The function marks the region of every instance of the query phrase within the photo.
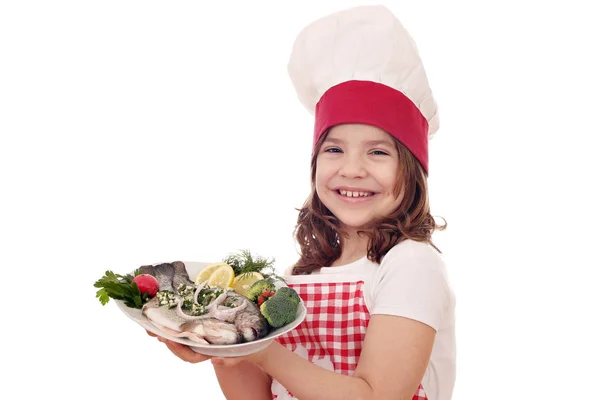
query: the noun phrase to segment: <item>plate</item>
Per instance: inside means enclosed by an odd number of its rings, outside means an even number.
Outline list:
[[[307,311],[303,301],[299,303],[296,319],[292,322],[280,328],[271,330],[268,335],[260,339],[254,341],[229,345],[200,344],[184,338],[175,337],[161,330],[151,323],[142,313],[141,309],[127,307],[122,300],[114,300],[121,311],[126,315],[145,329],[157,335],[172,341],[187,345],[193,350],[199,353],[211,356],[224,357],[236,357],[248,355],[259,351],[267,347],[274,339],[287,333],[295,328],[302,323],[306,316]],[[210,263],[206,262],[184,262],[186,269],[191,280],[193,281],[200,270]],[[286,286],[284,282],[276,281],[276,288]]]

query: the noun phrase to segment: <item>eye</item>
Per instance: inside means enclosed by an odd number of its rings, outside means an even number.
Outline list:
[[[329,153],[340,153],[342,152],[340,148],[335,147],[324,148],[324,152]]]
[[[390,155],[386,152],[381,150],[375,150],[371,152],[371,154],[378,155]]]

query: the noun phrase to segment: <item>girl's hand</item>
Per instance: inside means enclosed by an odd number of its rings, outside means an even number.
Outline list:
[[[191,363],[197,363],[205,361],[212,357],[198,353],[197,353],[187,346],[179,343],[168,340],[156,335],[152,332],[146,331],[149,336],[156,337],[160,342],[164,343],[171,352],[179,358],[184,361]]]

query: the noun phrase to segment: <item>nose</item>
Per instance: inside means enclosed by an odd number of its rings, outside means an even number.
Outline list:
[[[351,155],[347,154],[343,159],[340,167],[339,172],[342,177],[349,178],[362,178],[366,176],[367,172],[365,168],[364,161],[359,155]]]

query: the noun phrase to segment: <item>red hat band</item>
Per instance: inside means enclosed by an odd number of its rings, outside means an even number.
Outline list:
[[[348,123],[358,123],[372,125],[385,131],[400,141],[414,155],[428,173],[428,122],[413,102],[402,93],[386,85],[370,81],[351,80],[331,87],[322,96],[316,106],[315,113],[314,147],[323,133],[333,126]]]

